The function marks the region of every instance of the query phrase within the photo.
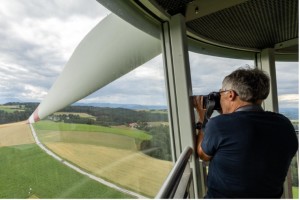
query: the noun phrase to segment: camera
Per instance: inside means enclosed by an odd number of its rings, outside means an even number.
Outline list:
[[[211,106],[213,106],[213,110],[221,110],[220,99],[220,93],[218,92],[212,92],[207,95],[203,95],[203,107],[204,109],[208,109]]]

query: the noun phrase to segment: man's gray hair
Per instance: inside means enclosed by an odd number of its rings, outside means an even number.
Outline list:
[[[266,99],[269,93],[270,89],[270,79],[268,75],[264,72],[258,69],[253,69],[249,67],[244,67],[246,68],[240,68],[232,72],[232,73],[225,77],[222,83],[222,88],[228,90],[233,90],[238,94],[240,99],[243,101],[255,103],[259,100],[263,100]]]

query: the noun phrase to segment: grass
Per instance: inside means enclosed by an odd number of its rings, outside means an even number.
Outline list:
[[[299,125],[299,120],[291,120],[291,123],[294,125]]]
[[[0,198],[15,198],[22,199],[31,197],[38,198],[107,198],[105,199],[114,198],[133,198],[130,196],[119,192],[86,177],[65,166],[45,153],[35,144],[27,144],[25,145],[21,145],[9,147],[4,147],[0,148],[0,158],[1,162],[0,169]]]
[[[37,130],[42,130],[63,131],[77,131],[94,132],[98,132],[109,133],[127,136],[130,137],[141,140],[149,140],[153,137],[142,131],[136,130],[130,130],[126,129],[114,128],[107,127],[94,125],[80,124],[73,124],[58,122],[54,122],[45,120],[34,124],[34,128]]]
[[[292,186],[294,187],[292,187],[293,199],[299,199],[299,187]]]
[[[155,113],[158,114],[167,114],[168,113],[167,110],[138,110],[140,111],[147,112],[155,114]]]
[[[42,121],[34,124],[37,133],[40,140],[52,151],[61,157],[88,172],[129,190],[134,191],[149,197],[154,197],[173,165],[172,162],[156,159],[148,156],[138,151],[140,145],[143,141],[128,134],[113,134],[107,132],[137,132],[143,135],[143,132],[134,130],[127,127],[115,127],[111,128],[78,124],[71,124],[57,123],[49,121]],[[0,198],[130,198],[130,197],[102,185],[70,169],[41,150],[34,144],[20,145],[14,147],[12,142],[11,147],[4,147],[0,148],[0,159],[1,163],[0,168]],[[1,126],[0,133],[5,141],[10,137],[16,138],[22,142],[27,141],[24,132],[30,132],[28,125],[23,122]],[[95,130],[100,131],[107,131],[105,132],[95,132]],[[4,134],[5,129],[7,133]]]
[[[135,191],[151,198],[155,196],[172,167],[173,166],[172,162],[156,159],[139,152],[140,140],[124,135],[101,132],[93,132],[85,131],[91,126],[80,126],[83,131],[79,131],[77,124],[70,124],[56,123],[61,126],[65,125],[69,125],[69,127],[64,127],[63,130],[36,130],[39,138],[49,149],[59,156],[84,170],[89,172],[110,182],[114,183],[130,190]],[[135,130],[120,126],[120,127],[109,128],[103,127],[109,130],[127,131],[131,132]],[[47,125],[47,129],[57,129],[57,126],[52,126],[56,124],[48,121],[42,125]]]
[[[16,111],[24,111],[24,110],[19,108],[19,106],[15,105],[9,105],[11,106],[4,105],[0,105],[0,110],[2,110],[8,113],[12,113]]]
[[[139,148],[140,142],[135,140],[134,138],[129,137],[121,135],[106,133],[97,132],[93,132],[73,131],[75,132],[67,131],[58,131],[40,130],[36,130],[36,131],[41,142],[45,143],[54,142],[74,143],[87,144],[110,147],[114,148],[132,150],[138,150]]]

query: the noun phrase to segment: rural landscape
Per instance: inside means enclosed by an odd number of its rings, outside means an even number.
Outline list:
[[[172,160],[167,109],[134,110],[125,108],[116,108],[85,106],[70,106],[33,125],[34,130],[40,143],[46,148],[62,159],[60,161],[53,158],[39,147],[26,120],[36,107],[37,103],[10,103],[0,106],[0,158],[2,162],[0,178],[0,198],[138,198],[133,195],[105,185],[89,178],[64,164],[64,162],[68,162],[82,170],[126,190],[151,198],[155,196],[173,165]],[[292,163],[293,189],[294,197],[298,197],[298,171],[295,158]],[[294,126],[298,129],[298,120],[292,119]]]
[[[154,197],[158,191],[172,167],[168,123],[166,110],[159,110],[137,111],[120,108],[101,108],[77,106],[70,106],[33,125],[39,139],[45,147],[66,161],[89,173],[119,186],[147,197]],[[36,145],[29,126],[25,121],[33,111],[36,105],[30,104],[19,104],[1,105],[0,112],[8,120],[0,126],[0,156],[3,163],[1,171],[7,171],[7,173],[1,173],[1,198],[136,198],[136,197],[108,187],[74,171],[48,155]],[[11,168],[12,162],[16,169]],[[20,185],[25,188],[20,191]]]

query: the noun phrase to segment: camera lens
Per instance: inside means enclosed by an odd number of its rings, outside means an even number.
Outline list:
[[[209,92],[207,99],[208,99],[206,105],[206,109],[210,104],[212,105],[214,104],[213,110],[221,110],[220,100],[220,96],[219,92],[211,92],[210,94]]]

